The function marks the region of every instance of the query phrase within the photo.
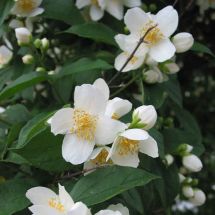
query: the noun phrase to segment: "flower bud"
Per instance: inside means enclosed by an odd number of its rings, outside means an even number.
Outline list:
[[[41,48],[42,44],[42,41],[40,39],[36,39],[34,42],[34,46],[38,49]]]
[[[47,38],[43,38],[41,41],[42,45],[43,46],[41,46],[43,50],[47,50],[49,48],[49,44],[50,44],[48,39]]]
[[[195,189],[194,192],[194,196],[188,200],[196,206],[200,206],[204,204],[206,200],[206,196],[204,192],[203,191],[199,189]]]
[[[178,173],[179,179],[180,184],[181,183],[186,179],[184,175],[180,173]]]
[[[165,159],[168,167],[169,166],[174,162],[174,157],[170,154],[166,154],[165,157]]]
[[[23,63],[26,64],[32,64],[34,60],[34,57],[32,55],[28,54],[22,57],[22,59]]]
[[[149,70],[145,72],[144,75],[144,80],[146,83],[153,84],[158,82],[160,78],[160,75],[157,71],[153,70]]]
[[[176,63],[166,63],[165,66],[167,69],[169,74],[174,74],[178,72],[179,72],[180,68],[179,67]]]
[[[182,192],[185,197],[190,198],[194,196],[194,192],[192,187],[190,186],[183,186],[182,188]]]
[[[157,118],[157,113],[154,107],[155,106],[149,105],[143,105],[134,110],[133,115],[133,121],[135,117],[137,120],[138,118],[138,123],[142,124],[144,130],[148,130],[154,126],[156,122]]]
[[[24,45],[28,45],[30,42],[32,37],[31,32],[26,28],[22,27],[20,28],[16,28],[15,31],[16,36],[18,43],[20,46]]]
[[[8,64],[11,59],[13,55],[12,51],[9,50],[6,46],[2,45],[1,47],[0,45],[0,66],[4,66],[4,65]]]
[[[183,157],[182,162],[185,168],[187,168],[189,171],[194,172],[199,172],[202,168],[202,163],[200,159],[195,155],[193,154],[189,154],[191,155],[187,155]]]
[[[44,67],[37,67],[36,70],[36,72],[45,72],[46,71]]]
[[[179,33],[174,36],[172,40],[173,43],[176,49],[176,52],[179,53],[185,52],[191,48],[193,46],[194,40],[193,36],[189,33],[183,32],[184,33]]]

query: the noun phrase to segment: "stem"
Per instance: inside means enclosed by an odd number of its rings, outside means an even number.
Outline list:
[[[119,76],[119,75],[124,69],[128,64],[130,61],[134,56],[136,52],[140,46],[143,42],[146,43],[148,42],[146,41],[145,40],[146,36],[150,33],[150,31],[154,29],[157,25],[157,24],[154,26],[149,28],[146,32],[140,39],[138,43],[131,54],[130,55],[119,71],[114,75],[108,83],[109,84]]]
[[[173,2],[173,7],[175,7],[175,6],[178,2],[180,0],[175,0],[174,4]]]

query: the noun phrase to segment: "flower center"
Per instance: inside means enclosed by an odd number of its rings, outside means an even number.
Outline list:
[[[145,38],[145,41],[150,44],[148,45],[153,45],[157,43],[163,38],[164,38],[164,36],[160,29],[158,27],[154,27],[151,31],[148,32]],[[151,28],[156,25],[153,21],[149,21],[141,31],[141,37],[144,36],[148,29]]]
[[[95,138],[95,134],[97,121],[97,117],[89,114],[85,111],[79,109],[75,109],[74,112],[73,118],[74,122],[74,126],[71,130],[71,132],[76,134],[78,137],[79,138],[89,141],[93,141]]]
[[[111,163],[113,162],[109,159],[110,160],[106,161],[108,155],[108,151],[104,149],[102,149],[102,151],[98,154],[96,158],[91,161],[96,165],[113,164]]]
[[[113,113],[111,118],[117,120],[120,118],[118,115],[119,114]]]
[[[91,4],[96,6],[99,7],[99,5],[98,0],[91,0]]]
[[[55,209],[60,212],[65,212],[65,208],[64,207],[59,200],[58,200],[54,198],[50,198],[52,199],[49,199],[48,203],[50,207]]]
[[[18,3],[18,8],[22,9],[23,11],[30,12],[35,8],[35,4],[34,1],[30,0],[18,0],[17,5]]]
[[[139,141],[135,140],[131,140],[124,137],[120,137],[118,145],[119,149],[119,155],[126,155],[130,153],[133,154],[137,153],[139,150]]]

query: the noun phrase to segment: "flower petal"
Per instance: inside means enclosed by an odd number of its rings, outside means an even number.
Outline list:
[[[106,11],[116,18],[116,19],[121,20],[122,20],[123,16],[123,5],[121,1],[112,0],[108,0],[107,3],[106,7]]]
[[[123,215],[125,214],[121,214],[119,211],[105,210],[101,210],[94,215]]]
[[[60,134],[64,134],[69,133],[70,130],[73,126],[73,116],[74,110],[71,108],[63,108],[61,109],[55,113],[51,119],[50,124],[51,122],[51,132],[55,134],[54,135]]]
[[[148,155],[149,156],[155,158],[159,156],[158,152],[158,148],[156,140],[150,136],[149,137],[149,138],[143,141],[140,141],[140,152],[141,152]]]
[[[134,56],[129,62],[126,67],[121,71],[123,72],[127,72],[133,70],[135,70],[142,66],[143,62],[144,62],[145,56],[141,56],[141,57]],[[117,56],[115,60],[115,65],[114,65],[116,69],[116,70],[120,71],[129,57],[129,54],[125,52],[123,52]]]
[[[75,108],[78,108],[87,112],[91,114],[96,115],[102,113],[104,113],[106,106],[106,99],[103,93],[98,89],[94,86],[89,84],[84,84],[80,86],[78,86],[75,88],[74,99],[74,104]]]
[[[94,86],[101,91],[104,95],[106,100],[110,99],[109,98],[110,92],[109,88],[107,84],[104,80],[105,79],[98,78],[100,79],[98,79],[93,83],[93,87]]]
[[[95,136],[95,140],[96,144],[102,145],[106,145],[112,143],[116,137],[119,132],[121,132],[127,128],[126,124],[122,123],[119,121],[110,118],[110,117],[104,116],[100,116],[97,123],[97,127]]]
[[[104,10],[103,10],[97,6],[96,5],[92,5],[90,8],[90,17],[91,17],[93,21],[97,21],[101,19],[102,18],[104,14]]]
[[[117,203],[119,204],[113,205],[113,204],[108,207],[107,209],[114,210],[112,211],[117,211],[121,212],[122,215],[129,215],[129,211],[127,207],[123,206],[121,203]]]
[[[90,142],[86,140],[78,138],[76,135],[72,134],[67,134],[64,138],[62,148],[62,153],[63,157],[66,161],[71,163],[75,165],[83,163],[86,161],[92,152],[95,144],[95,142]]]
[[[74,205],[74,201],[73,200],[69,194],[65,189],[64,186],[59,185],[61,184],[58,184],[59,188],[59,198],[61,203],[65,208],[66,210],[70,210],[73,206]]]
[[[94,149],[89,159],[95,159],[100,153],[103,149],[107,151],[109,154],[110,148],[111,147],[104,146],[100,146],[102,147],[98,147]]]
[[[28,17],[34,17],[43,13],[44,11],[44,9],[42,8],[37,8],[32,11],[32,12],[28,14]]]
[[[90,0],[76,0],[76,5],[78,9],[80,9],[88,5],[90,5],[91,1],[90,3]]]
[[[74,206],[72,208],[67,214],[70,215],[90,215],[91,213],[89,209],[88,209],[86,205],[81,202],[76,202]]]
[[[49,199],[53,198],[57,198],[57,196],[52,190],[45,187],[36,187],[29,189],[26,193],[26,197],[33,203],[31,204],[38,205],[48,205],[48,203]]]
[[[120,134],[120,136],[122,136],[128,139],[133,140],[139,140],[137,141],[145,140],[149,138],[149,136],[148,132],[145,131],[141,129],[129,129]]]
[[[155,17],[155,20],[158,25],[159,28],[163,34],[167,37],[171,36],[175,31],[177,29],[178,23],[178,14],[176,10],[171,6],[167,6],[158,12]]]
[[[34,205],[30,207],[29,206],[29,210],[35,215],[61,215],[63,214],[59,211],[51,207],[42,205]]]
[[[158,43],[152,46],[149,52],[149,54],[155,61],[159,62],[163,62],[169,59],[174,56],[176,50],[175,47],[168,38],[162,40]]]
[[[137,7],[141,6],[141,0],[131,0],[133,1],[129,0],[123,0],[125,6],[132,8],[133,7]]]
[[[126,25],[130,32],[136,34],[140,35],[140,31],[142,30],[144,26],[149,20],[149,16],[141,9],[137,7],[135,8],[129,9],[126,13],[124,19],[124,21]]]

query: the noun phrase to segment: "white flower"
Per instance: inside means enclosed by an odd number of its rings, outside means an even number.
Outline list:
[[[158,149],[157,142],[145,131],[141,129],[129,129],[125,131],[119,134],[119,135],[115,140],[111,148],[111,150],[108,156],[108,160],[110,157],[114,163],[118,165],[123,166],[137,167],[139,163],[138,153],[140,152],[148,155],[154,158],[158,157]]]
[[[125,15],[124,19],[125,23],[131,34],[126,37],[129,37],[126,41],[130,50],[133,45],[133,51],[139,41],[146,33],[151,27],[154,27],[147,35],[145,38],[146,43],[142,43],[137,51],[139,57],[141,52],[143,57],[147,52],[152,59],[158,62],[163,62],[169,59],[174,56],[175,51],[175,47],[172,43],[169,38],[175,31],[178,25],[178,13],[172,6],[168,6],[163,9],[159,11],[155,16],[149,13],[145,13],[144,11],[139,8],[135,8],[129,9]]]
[[[168,74],[174,74],[178,72],[179,72],[180,68],[176,63],[166,63],[165,66],[168,70]]]
[[[127,0],[76,0],[76,6],[80,9],[84,8],[82,7],[90,6],[90,18],[91,16],[92,20],[97,21],[101,19],[104,15],[104,10],[105,10],[110,14],[116,18],[120,20],[123,18],[124,9],[123,6],[124,5],[128,7],[134,7],[142,5],[140,0],[131,0],[133,1]]]
[[[22,58],[23,63],[26,64],[32,64],[34,60],[34,57],[32,55],[28,54],[26,56],[25,54]]]
[[[30,43],[32,37],[31,33],[27,28],[23,27],[19,28],[16,28],[15,31],[16,37],[19,45],[26,45]]]
[[[0,113],[1,115],[4,111],[5,112],[6,109],[0,106]]]
[[[129,215],[129,211],[128,208],[127,208],[121,204],[120,203],[115,205],[110,205],[106,210],[102,210],[96,213],[95,215]]]
[[[155,124],[157,120],[157,113],[154,107],[155,106],[149,105],[143,105],[139,107],[134,110],[133,115],[133,116],[139,120],[139,124],[140,123],[144,125],[143,129],[146,130],[148,130],[152,128]]]
[[[12,13],[18,16],[25,17],[33,17],[38,15],[44,12],[44,9],[39,7],[41,5],[42,1],[43,0],[17,0],[14,6],[11,11]]]
[[[84,170],[89,170],[99,166],[111,164],[113,164],[112,160],[110,159],[107,160],[108,155],[110,151],[110,148],[106,146],[102,146],[95,148],[89,158],[84,164]]]
[[[194,189],[194,193],[193,197],[188,200],[196,206],[200,206],[204,204],[206,200],[206,198],[205,194],[202,190],[198,189]]]
[[[3,46],[0,46],[0,67],[1,67],[9,63],[9,62],[12,58],[13,54],[11,50],[9,50],[5,45],[1,45]]]
[[[132,107],[132,103],[127,100],[125,100],[117,97],[113,99],[108,101],[105,113],[106,115],[112,117],[114,119],[118,119],[127,114],[127,113],[131,111]]]
[[[182,162],[185,168],[187,168],[189,171],[194,172],[198,172],[202,169],[202,165],[203,166],[201,161],[196,155],[192,154],[188,155],[187,155],[182,158]]]
[[[33,214],[50,215],[71,215],[75,214],[84,215],[89,215],[91,214],[89,209],[88,209],[86,205],[81,202],[77,202],[75,204],[73,200],[71,197],[67,192],[64,187],[59,184],[59,195],[56,194],[51,190],[47,188],[43,187],[35,187],[28,190],[26,194],[26,197],[32,202],[33,206],[29,207],[29,209]]]
[[[165,78],[163,73],[160,71],[158,67],[155,66],[153,67],[149,70],[143,73],[144,77],[144,81],[147,83],[152,84],[156,83],[160,83],[164,82]]]
[[[174,161],[174,157],[170,154],[166,154],[165,157],[166,162],[169,167]]]
[[[172,41],[176,49],[176,52],[179,53],[185,52],[189,50],[193,45],[194,41],[194,39],[192,35],[192,34],[184,32],[176,34],[173,38]]]
[[[51,130],[55,135],[60,134],[67,134],[63,140],[62,153],[65,160],[74,164],[79,164],[85,162],[89,157],[92,152],[96,142],[98,145],[106,145],[112,143],[119,132],[125,130],[127,126],[125,124],[113,119],[105,114],[106,105],[109,98],[109,90],[107,85],[102,78],[95,81],[95,85],[85,84],[75,87],[74,98],[74,108],[63,108],[55,113],[51,120]],[[100,89],[105,89],[103,91]]]
[[[187,185],[182,187],[182,192],[185,197],[190,198],[194,196],[194,191],[192,187]]]

